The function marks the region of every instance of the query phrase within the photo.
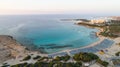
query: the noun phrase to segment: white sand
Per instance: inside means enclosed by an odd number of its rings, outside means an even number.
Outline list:
[[[112,39],[115,43],[111,46],[109,48],[103,49],[108,51],[105,51],[105,54],[101,55],[101,53],[100,55],[98,51],[96,54],[100,57],[102,58],[100,59],[107,60],[109,58],[115,57],[115,53],[119,52],[120,50],[120,45],[117,44],[120,43],[120,37],[117,38],[113,39]],[[107,44],[106,43],[106,45],[107,45]]]
[[[102,67],[98,64],[96,63],[92,65],[89,66],[92,67]]]

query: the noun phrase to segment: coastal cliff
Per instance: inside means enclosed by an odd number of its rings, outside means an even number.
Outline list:
[[[1,63],[9,59],[17,59],[17,58],[25,56],[28,52],[25,48],[25,47],[20,44],[14,39],[13,38],[12,36],[4,35],[0,35],[0,63]]]

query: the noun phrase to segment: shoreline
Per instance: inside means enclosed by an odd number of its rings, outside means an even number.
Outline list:
[[[96,34],[96,35],[99,39],[99,40],[90,44],[89,45],[77,48],[69,49],[64,50],[54,53],[48,54],[48,56],[54,54],[62,53],[63,52],[67,52],[67,54],[71,55],[70,54],[69,52],[75,50],[88,48],[93,47],[97,45],[99,45],[99,43],[100,43],[105,39],[107,38],[102,36],[101,36],[98,34],[102,31],[101,28],[98,28],[99,31],[94,33]],[[85,25],[85,27],[86,27],[86,26]]]
[[[52,53],[52,54],[48,54],[48,56],[52,56],[52,55],[55,57],[55,55],[57,56],[58,53],[58,56],[61,56],[59,54],[61,54],[61,53],[66,52],[68,55],[72,55],[70,54],[71,51],[76,51],[81,49],[91,48],[91,47],[99,46],[101,42],[104,41],[105,39],[110,40],[114,42],[111,45],[108,45],[108,47],[104,48],[102,50],[108,49],[109,50],[111,46],[112,50],[117,48],[112,48],[112,46],[117,46],[115,44],[119,42],[120,43],[120,37],[118,37],[113,39],[114,38],[104,37],[104,36],[98,34],[103,31],[103,29],[97,27],[94,27],[97,28],[100,31],[96,32],[96,35],[99,38],[99,40],[95,42],[92,43],[86,46],[80,47],[79,48],[74,48],[74,49],[66,49],[66,50],[63,50],[55,53]],[[99,51],[96,52],[92,52],[92,53],[95,53],[95,54],[98,53]],[[88,26],[85,26],[85,27],[88,27]],[[119,48],[119,47],[118,47]],[[118,50],[119,50],[119,49]],[[115,51],[116,52],[116,51]],[[98,55],[98,54],[97,55]]]

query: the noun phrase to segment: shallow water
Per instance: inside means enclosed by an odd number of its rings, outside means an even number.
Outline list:
[[[81,18],[81,16],[75,15],[71,16],[73,15],[16,15],[14,16],[0,16],[0,34],[5,34],[10,35],[17,39],[17,41],[18,41],[24,45],[29,45],[29,47],[33,45],[37,46],[38,47],[48,53],[52,53],[60,51],[66,49],[71,49],[80,47],[88,45],[99,40],[98,38],[94,36],[93,32],[99,31],[97,29],[93,29],[82,26],[74,25],[74,22],[72,21],[60,21],[60,19],[79,18]],[[87,16],[86,18],[88,18]]]

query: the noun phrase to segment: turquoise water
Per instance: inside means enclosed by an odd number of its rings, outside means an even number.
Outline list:
[[[97,41],[98,39],[99,38],[95,37],[93,32],[99,31],[96,29],[88,28],[83,26],[79,26],[74,24],[74,21],[60,21],[60,19],[65,19],[74,18],[72,19],[78,18],[82,18],[81,16],[75,15],[16,15],[14,16],[0,16],[0,34],[9,35],[13,36],[18,41],[24,45],[30,46],[29,47],[34,45],[40,49],[41,49],[48,53],[52,53],[67,49],[79,48],[80,47],[85,46]],[[83,17],[86,18],[90,18],[88,17]]]

